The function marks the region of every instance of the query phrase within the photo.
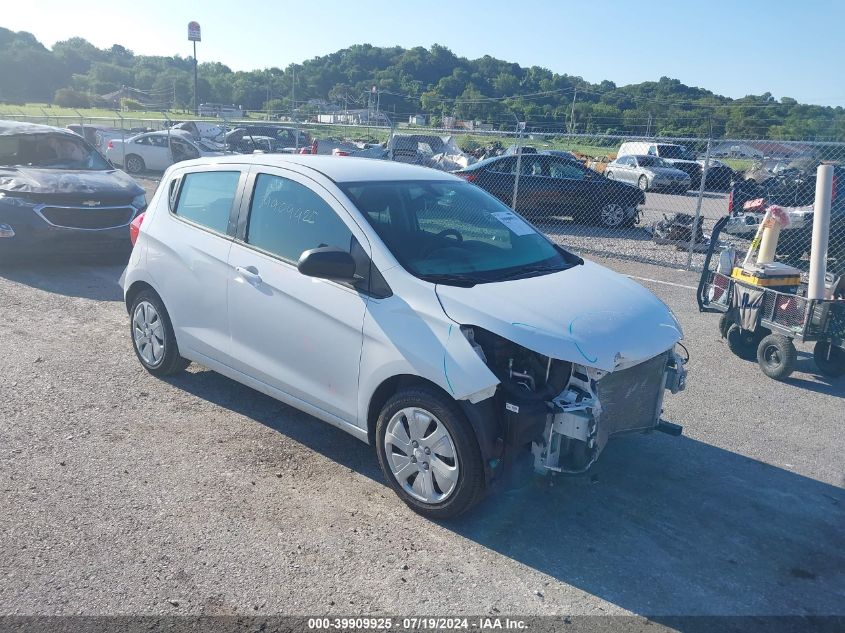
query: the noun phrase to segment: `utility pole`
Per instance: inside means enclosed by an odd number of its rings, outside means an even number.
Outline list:
[[[270,95],[271,91],[270,86],[270,76],[268,72],[267,85],[267,96],[266,98],[265,107],[267,110],[265,117],[265,120],[269,121],[270,115]]]
[[[652,115],[653,114],[649,113],[646,133],[646,137],[650,136],[651,127],[652,123]]]
[[[294,119],[294,108],[296,108],[296,66],[294,66],[290,69],[292,74],[290,82],[290,120],[293,121]]]
[[[514,116],[517,120],[517,154],[516,169],[512,199],[511,209],[516,212],[520,177],[521,171],[522,147],[522,134],[526,126],[525,122],[520,122],[515,114]]]
[[[574,133],[575,127],[575,108],[577,93],[577,88],[574,88],[573,99],[571,108],[570,125],[570,134]]]
[[[291,95],[291,121],[295,123],[295,65],[293,65],[292,68]],[[299,149],[298,143],[299,139],[299,130],[295,126],[294,136],[295,134],[295,147],[297,154]]]

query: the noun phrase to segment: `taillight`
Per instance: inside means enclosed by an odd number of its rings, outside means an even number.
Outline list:
[[[734,202],[734,191],[735,190],[731,189],[728,200],[728,214],[731,215],[733,214]]]
[[[470,182],[477,180],[478,176],[476,173],[470,172],[457,172],[456,175]]]
[[[107,149],[114,149],[114,146],[112,141],[110,139],[107,144]]]
[[[134,246],[137,240],[140,230],[142,224],[144,220],[145,213],[141,213],[134,218],[129,227],[130,239],[132,246]]]

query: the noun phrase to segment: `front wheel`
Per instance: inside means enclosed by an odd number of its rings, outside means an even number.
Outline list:
[[[797,352],[791,339],[778,334],[770,334],[761,341],[757,350],[757,359],[763,373],[776,380],[785,380],[793,372],[797,357]]]
[[[639,178],[638,183],[639,187],[642,191],[647,192],[649,188],[648,180],[646,176],[644,175]]]
[[[610,180],[614,180],[614,176],[612,171],[606,171],[605,174],[606,178]]]
[[[377,422],[376,431],[377,454],[381,468],[390,486],[407,505],[420,514],[432,519],[449,519],[464,512],[481,500],[486,484],[486,479],[479,445],[469,422],[454,401],[432,389],[418,387],[402,390],[389,399],[382,409]]]
[[[608,203],[601,208],[599,218],[600,225],[606,228],[617,228],[622,225],[625,220],[625,210],[621,205],[614,203]]]
[[[845,375],[845,350],[832,344],[828,341],[819,341],[815,344],[813,354],[815,363],[822,374],[829,377],[836,378]]]

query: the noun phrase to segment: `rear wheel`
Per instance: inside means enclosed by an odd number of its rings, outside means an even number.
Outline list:
[[[737,356],[746,360],[752,360],[756,357],[756,353],[761,340],[770,333],[767,329],[759,328],[755,331],[745,330],[741,329],[739,325],[734,323],[729,326],[726,332],[726,337],[729,349]]]
[[[797,357],[797,352],[791,339],[778,334],[771,334],[762,339],[757,350],[757,360],[763,372],[768,376],[776,380],[784,380],[793,372]]]
[[[376,428],[376,440],[379,463],[390,486],[406,504],[421,515],[434,519],[444,519],[456,516],[474,506],[482,497],[486,482],[480,448],[470,424],[454,401],[432,389],[424,387],[416,387],[400,391],[386,402],[380,414]]]
[[[125,168],[128,173],[135,174],[139,173],[145,170],[145,164],[143,159],[139,156],[132,154],[126,156],[125,161]]]
[[[845,375],[845,350],[832,344],[827,341],[818,341],[814,347],[814,360],[820,372],[826,376],[836,378]]]
[[[643,191],[648,191],[649,187],[648,181],[647,177],[644,175],[639,178],[638,183],[639,188]]]
[[[169,315],[157,294],[151,290],[143,290],[133,300],[131,310],[130,329],[134,351],[144,368],[154,375],[161,376],[174,374],[184,370],[191,362],[180,356]]]

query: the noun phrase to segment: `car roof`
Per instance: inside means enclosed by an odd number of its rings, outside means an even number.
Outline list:
[[[0,120],[0,136],[5,135],[30,134],[58,133],[66,135],[71,135],[75,137],[78,136],[68,129],[33,123],[8,120]]]
[[[402,163],[368,158],[319,155],[280,154],[233,154],[219,157],[208,157],[181,162],[179,166],[196,166],[229,164],[273,166],[285,168],[298,167],[317,172],[337,183],[416,180],[441,180],[465,182],[458,177],[440,170]]]

